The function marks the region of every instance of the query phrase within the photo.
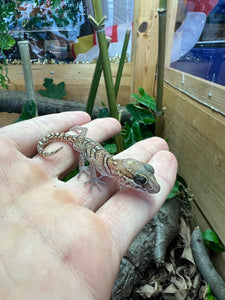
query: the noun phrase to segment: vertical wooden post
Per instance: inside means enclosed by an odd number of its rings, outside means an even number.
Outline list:
[[[160,136],[162,136],[163,128],[164,124],[163,111],[162,107],[163,101],[164,79],[165,58],[166,32],[166,24],[167,4],[167,0],[160,0],[159,4],[158,15],[159,13],[158,38],[158,59],[157,86],[156,106],[155,115],[156,119],[155,128],[155,135]]]
[[[167,16],[166,35],[166,43],[165,62],[165,68],[170,66],[170,60],[172,47],[173,41],[174,31],[176,19],[177,10],[178,0],[174,0],[172,1],[167,1]]]
[[[157,63],[158,39],[158,14],[157,10],[159,6],[159,0],[135,0],[134,21],[133,41],[132,46],[133,50],[132,55],[133,66],[132,77],[132,92],[137,93],[138,88],[142,87],[152,96],[154,96],[155,82],[155,78]]]
[[[138,88],[142,86],[151,96],[155,96],[156,80],[155,76],[156,74],[158,56],[157,58],[158,44],[158,14],[157,10],[159,7],[159,0],[135,0],[134,13],[133,35],[132,48],[132,59],[133,63],[132,80],[132,86],[131,91],[137,93]],[[166,48],[165,67],[169,67],[170,63],[170,58],[172,46],[177,9],[178,0],[174,0],[172,1],[168,1],[167,7]]]

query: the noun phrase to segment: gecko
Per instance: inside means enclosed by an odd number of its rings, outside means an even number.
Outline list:
[[[114,179],[122,186],[129,187],[142,191],[154,194],[159,192],[160,188],[154,174],[154,169],[150,164],[146,164],[132,158],[118,159],[114,156],[110,154],[98,143],[93,140],[86,137],[87,129],[86,127],[74,126],[76,127],[70,128],[77,134],[61,133],[50,133],[41,138],[37,146],[37,150],[40,155],[44,157],[48,157],[54,155],[64,147],[62,146],[50,152],[44,150],[45,146],[55,141],[61,141],[69,143],[75,151],[79,151],[79,171],[78,178],[82,173],[86,173],[90,179],[85,183],[90,182],[90,191],[95,184],[100,190],[102,189],[101,184],[105,183],[100,179],[104,176],[112,177]],[[89,166],[85,166],[85,161],[89,161]],[[97,175],[97,170],[100,174],[99,178]]]

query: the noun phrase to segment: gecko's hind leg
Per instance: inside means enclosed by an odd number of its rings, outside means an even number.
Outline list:
[[[90,176],[90,168],[89,166],[85,166],[85,159],[83,155],[81,154],[83,153],[80,153],[79,158],[79,171],[78,178],[80,177],[82,173],[85,173],[89,178]]]

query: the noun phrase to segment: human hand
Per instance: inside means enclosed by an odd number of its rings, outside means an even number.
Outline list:
[[[67,172],[78,160],[78,154],[65,142],[60,152],[48,158],[44,158],[37,154],[36,147],[39,139],[50,132],[65,132],[74,126],[84,124],[88,129],[87,136],[96,141],[102,142],[120,131],[120,124],[113,118],[91,120],[88,115],[82,112],[68,112],[54,115],[45,116],[14,124],[0,129],[0,188],[1,192],[0,203],[1,220],[0,233],[1,238],[0,249],[1,266],[0,271],[0,298],[5,300],[12,299],[93,299],[100,300],[109,299],[114,281],[119,268],[120,261],[132,240],[141,229],[156,213],[162,205],[174,183],[177,169],[176,159],[169,151],[165,141],[156,137],[141,141],[118,155],[121,158],[136,158],[146,163],[150,161],[155,170],[156,177],[161,187],[160,193],[150,194],[127,188],[119,190],[117,183],[110,178],[102,178],[108,184],[102,185],[101,192],[95,185],[90,193],[90,185],[84,183],[87,179],[85,174],[65,182],[60,181],[58,177]],[[48,146],[48,151],[55,149],[63,143],[55,142]]]

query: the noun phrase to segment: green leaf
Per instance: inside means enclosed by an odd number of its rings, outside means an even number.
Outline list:
[[[109,143],[111,144],[106,144],[104,147],[104,149],[110,153],[111,154],[116,154],[117,152],[117,148],[115,143]]]
[[[14,39],[10,34],[6,33],[0,33],[0,49],[4,50],[8,50],[14,45],[16,41]]]
[[[58,7],[59,5],[60,7],[61,0],[51,0],[50,3],[51,3],[51,7],[54,9]]]
[[[141,87],[140,86],[139,91],[140,96],[136,94],[132,94],[132,98],[134,98],[138,103],[143,105],[147,107],[148,108],[149,108],[153,111],[157,110],[156,109],[156,103],[155,99],[145,92],[145,90]]]
[[[206,300],[217,300],[217,298],[211,294],[212,295],[207,295],[205,299]]]
[[[44,78],[44,81],[43,86],[47,88],[53,86],[54,85],[55,87],[55,84],[53,84],[53,79],[51,78]]]
[[[156,109],[156,103],[155,99],[150,96],[147,93],[146,95],[140,98],[139,103],[149,108],[153,111],[157,110]]]
[[[5,75],[4,77],[1,73],[0,76],[0,84],[2,88],[7,89],[8,89],[8,85],[6,84],[6,80]]]
[[[36,116],[36,105],[34,101],[33,100],[29,100],[25,102],[21,115],[19,117],[14,123],[22,121],[29,119],[30,119]]]
[[[141,96],[144,96],[145,92],[144,88],[140,87],[139,87],[138,91]]]
[[[125,123],[125,128],[121,131],[121,135],[122,133],[124,137],[124,142],[125,148],[127,148],[134,144],[136,142],[134,133],[132,127],[131,128],[128,123]],[[132,124],[130,125],[132,126]]]
[[[127,104],[126,106],[127,110],[131,115],[132,116],[131,121],[137,121],[137,120],[145,124],[146,125],[151,124],[155,122],[155,118],[152,114],[151,112],[150,112],[146,109],[134,104]]]
[[[65,83],[63,82],[61,82],[55,86],[55,89],[54,96],[58,95],[58,98],[55,99],[60,99],[66,95],[65,87]]]
[[[103,107],[105,108],[100,109],[98,113],[97,118],[102,118],[109,117],[109,109],[107,107]]]
[[[137,121],[133,123],[131,127],[133,131],[134,139],[135,137],[135,142],[139,141],[143,139],[142,136],[140,128],[140,123]]]
[[[141,98],[139,95],[135,94],[131,94],[131,97],[135,99],[137,103],[138,103]]]
[[[217,300],[217,299],[212,293],[210,286],[208,284],[207,291],[207,292],[205,300]]]
[[[66,11],[62,8],[59,8],[57,12],[59,17],[63,17],[63,16],[65,12]]]
[[[224,252],[225,250],[225,248],[221,245],[218,237],[216,233],[212,229],[208,229],[202,233],[202,236],[204,240],[205,245],[210,249],[216,252]]]
[[[78,167],[74,169],[69,172],[63,179],[64,183],[65,182],[69,180],[75,176],[79,173],[79,168]]]
[[[167,198],[168,199],[175,197],[179,192],[179,184],[177,180],[176,180],[173,188],[170,192]]]
[[[188,186],[186,182],[183,177],[178,174],[177,173],[177,178],[178,182],[182,184],[186,189]]]
[[[38,92],[39,92],[41,96],[46,97],[57,99],[60,99],[66,95],[65,87],[65,83],[63,82],[61,82],[58,84],[57,85],[53,83],[53,79],[49,78],[45,78],[44,81],[43,86],[47,89],[43,90],[39,90]]]
[[[145,139],[153,136],[153,134],[150,129],[149,126],[143,125],[145,124],[140,123],[140,129],[142,136],[143,139]]]
[[[13,14],[15,10],[15,4],[16,6],[15,2],[8,2],[10,3],[5,3],[0,5],[0,18],[5,19],[5,18],[9,18],[9,16]],[[1,3],[3,2],[2,0]],[[5,23],[7,24],[6,21]]]

